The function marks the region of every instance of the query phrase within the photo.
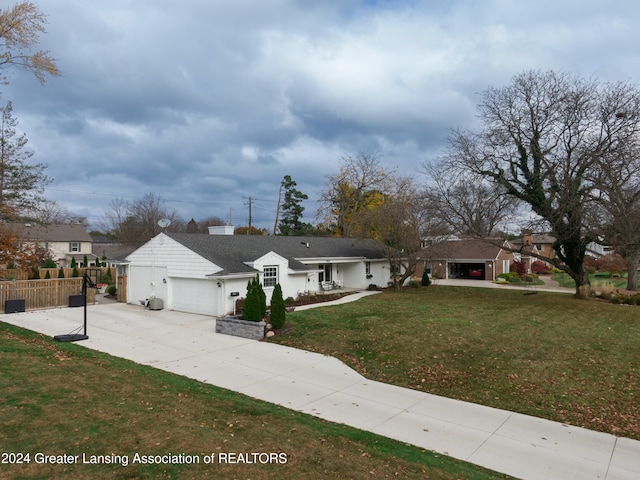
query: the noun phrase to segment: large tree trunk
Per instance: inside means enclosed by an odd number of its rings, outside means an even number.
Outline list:
[[[588,273],[582,268],[577,272],[569,272],[570,276],[574,279],[576,287],[575,297],[581,299],[585,299],[589,297],[591,293],[591,287],[589,278]]]
[[[585,270],[584,261],[587,241],[580,237],[571,239],[568,235],[565,236],[570,239],[562,243],[557,241],[554,245],[554,249],[558,255],[564,262],[567,272],[575,282],[575,298],[584,299],[590,297],[590,283],[587,271]]]

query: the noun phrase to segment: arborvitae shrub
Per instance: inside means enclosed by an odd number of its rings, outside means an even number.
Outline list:
[[[44,263],[43,266],[43,268],[56,268],[57,266],[54,260],[50,258],[47,258]]]
[[[271,314],[270,323],[274,329],[279,329],[283,327],[285,323],[286,317],[286,308],[285,303],[283,299],[282,290],[280,284],[276,284],[272,295],[271,304]]]
[[[64,270],[63,267],[60,267],[58,271],[58,278],[65,278]]]
[[[427,269],[425,268],[423,272],[422,278],[421,281],[422,286],[429,286],[431,283],[431,281],[429,277]]]
[[[255,279],[253,279],[248,282],[247,289],[247,295],[243,306],[242,317],[243,319],[253,321],[259,321],[262,319],[260,302],[261,302],[260,295],[256,287]]]

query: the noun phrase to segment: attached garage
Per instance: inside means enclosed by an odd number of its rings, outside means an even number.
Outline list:
[[[457,278],[468,279],[485,280],[486,263],[468,262],[456,262],[454,263],[449,263],[449,274],[448,278]]]
[[[430,245],[423,250],[423,257],[428,261],[424,262],[431,268],[431,274],[437,278],[449,278],[494,281],[498,275],[509,271],[510,265],[513,261],[513,253],[507,249],[511,247],[507,241],[492,243],[482,241],[478,239],[452,239]]]
[[[210,315],[216,315],[218,311],[218,298],[220,289],[217,285],[217,281],[191,278],[170,278],[170,294],[172,302],[170,306],[173,310],[187,312]]]

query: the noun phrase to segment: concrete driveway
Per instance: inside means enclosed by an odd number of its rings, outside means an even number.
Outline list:
[[[635,480],[640,478],[640,442],[506,411],[458,401],[368,380],[334,358],[278,345],[215,334],[215,318],[165,310],[151,311],[139,306],[120,304],[107,304],[88,307],[88,338],[79,345],[215,385],[325,419],[369,431],[454,457],[523,479]],[[59,309],[4,315],[2,321],[52,336],[71,332],[82,324],[82,309]]]

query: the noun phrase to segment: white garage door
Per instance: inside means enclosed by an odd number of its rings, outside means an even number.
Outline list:
[[[167,299],[167,286],[164,280],[167,276],[167,271],[166,267],[136,266],[132,265],[129,272],[130,278],[130,284],[129,301],[137,305],[140,301],[144,301],[154,296],[160,298],[166,303]]]
[[[218,290],[216,282],[204,279],[170,278],[171,301],[171,309],[185,312],[212,315],[215,315],[217,311],[217,304]]]

